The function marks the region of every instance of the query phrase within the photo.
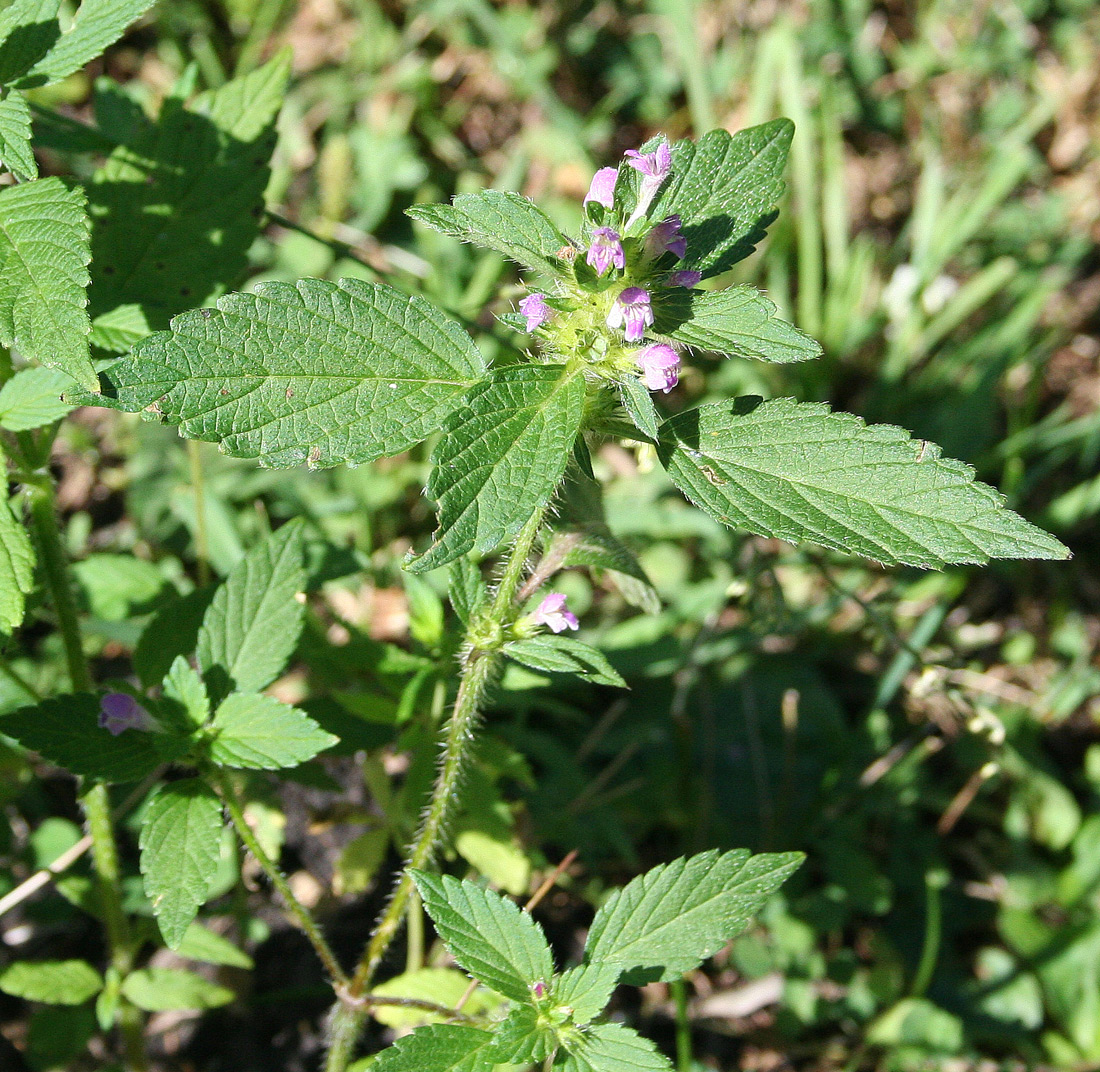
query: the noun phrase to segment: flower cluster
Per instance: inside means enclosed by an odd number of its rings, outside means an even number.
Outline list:
[[[573,351],[589,352],[595,374],[611,380],[638,374],[649,390],[668,392],[678,383],[681,356],[668,342],[646,341],[655,324],[654,301],[670,288],[693,288],[701,281],[700,271],[674,266],[688,256],[688,241],[680,215],[673,213],[651,220],[649,215],[672,171],[672,150],[664,139],[650,153],[632,149],[625,154],[625,166],[637,172],[636,201],[627,219],[621,193],[624,176],[616,166],[597,170],[583,202],[589,225],[585,246],[576,249],[575,266],[576,283],[550,300],[546,294],[532,293],[518,303],[529,333],[541,329],[545,338]]]

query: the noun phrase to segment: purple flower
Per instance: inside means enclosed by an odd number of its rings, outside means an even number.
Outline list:
[[[575,615],[566,609],[566,595],[558,593],[551,593],[542,600],[532,617],[534,624],[547,626],[555,635],[567,629],[575,630],[579,628],[579,622]]]
[[[635,360],[641,369],[646,387],[652,391],[660,390],[667,394],[678,382],[680,362],[680,355],[670,346],[663,343],[656,343],[639,350],[635,355]]]
[[[668,285],[688,288],[692,288],[700,282],[702,276],[700,271],[692,270],[678,270],[670,274],[668,278]]]
[[[538,293],[533,293],[519,302],[519,310],[526,318],[526,331],[531,332],[551,317],[552,311],[546,302],[545,295]]]
[[[646,252],[653,258],[658,258],[666,252],[672,252],[677,259],[682,259],[686,253],[687,244],[686,239],[681,233],[681,219],[679,215],[671,215],[662,222],[653,227],[648,234],[645,241]]]
[[[639,342],[643,337],[646,330],[654,321],[649,292],[640,287],[630,287],[623,290],[615,301],[606,319],[607,325],[613,329],[623,327],[625,341],[630,342]]]
[[[586,262],[596,270],[598,276],[602,276],[607,269],[613,265],[619,269],[623,269],[625,265],[625,254],[619,234],[610,228],[604,227],[594,228],[592,240],[586,255]]]
[[[671,153],[668,143],[662,140],[652,153],[644,154],[636,150],[626,151],[627,164],[640,172],[642,176],[636,208],[625,226],[628,231],[633,222],[645,215],[654,197],[671,171]]]
[[[114,737],[129,729],[148,731],[155,729],[155,723],[147,711],[130,695],[125,693],[111,692],[103,696],[98,721],[99,727],[107,729]]]
[[[613,167],[606,167],[597,171],[593,178],[589,189],[584,199],[584,205],[593,200],[608,209],[613,208],[615,188],[618,176],[618,169]]]

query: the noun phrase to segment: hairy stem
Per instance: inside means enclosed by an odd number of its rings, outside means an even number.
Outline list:
[[[209,773],[219,791],[238,836],[283,898],[287,908],[313,946],[335,988],[340,989],[346,987],[348,981],[332,950],[310,912],[293,893],[285,877],[263,848],[249,825],[235,790],[226,775],[219,771]]]
[[[442,845],[449,821],[456,811],[461,775],[469,756],[485,692],[495,676],[502,658],[497,650],[480,650],[471,644],[462,666],[462,677],[447,728],[437,778],[423,820],[389,900],[339,1006],[334,1009],[330,1023],[330,1048],[325,1072],[344,1072],[350,1062],[366,1014],[362,1000],[405,918],[414,883],[409,870],[429,868]],[[489,607],[488,617],[503,624],[511,617],[516,596],[545,513],[545,507],[533,514],[521,531],[509,555]]]

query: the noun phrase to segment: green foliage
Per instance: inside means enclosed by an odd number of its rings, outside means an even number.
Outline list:
[[[572,637],[542,634],[530,638],[512,641],[504,646],[503,651],[508,657],[525,666],[552,673],[573,674],[600,684],[626,688],[626,682],[599,650]]]
[[[653,1043],[623,1024],[609,1023],[594,1026],[582,1038],[580,1043],[569,1050],[557,1067],[564,1072],[670,1072],[672,1067],[669,1061],[657,1051]]]
[[[82,960],[23,962],[11,963],[0,972],[0,989],[10,995],[32,1001],[58,1005],[80,1005],[99,992],[103,985],[103,978],[93,966]]]
[[[434,569],[473,549],[485,553],[517,534],[525,522],[547,502],[563,475],[583,417],[585,393],[583,378],[560,365],[502,367],[471,391],[466,404],[448,421],[444,435],[432,454],[433,468],[426,492],[439,503],[440,524],[431,547],[406,567],[418,572]]]
[[[569,1008],[572,1021],[579,1025],[585,1025],[601,1013],[607,1004],[619,980],[620,970],[613,962],[581,965],[568,970],[555,977],[551,989],[552,999],[558,1004]]]
[[[585,962],[599,966],[618,966],[627,981],[671,980],[696,967],[742,931],[772,893],[803,861],[800,853],[750,855],[746,849],[721,854],[714,850],[658,867],[632,881],[603,904],[592,923],[585,946]]]
[[[29,107],[25,97],[16,91],[0,89],[0,164],[22,182],[38,178],[38,170],[31,146],[31,119]]]
[[[626,376],[618,384],[620,394],[624,407],[639,430],[653,441],[657,439],[660,419],[650,393],[642,383],[633,376]]]
[[[199,909],[205,902],[218,865],[223,824],[221,801],[201,779],[185,779],[162,786],[152,796],[144,816],[140,838],[141,866],[145,887],[162,935],[169,948],[178,949]]]
[[[21,77],[47,53],[57,40],[60,30],[57,18],[60,0],[14,0],[0,15],[0,85],[9,85]]]
[[[834,549],[856,553],[887,564],[902,563],[930,568],[953,563],[985,563],[991,558],[1066,558],[1069,552],[1060,542],[1003,507],[1003,496],[974,480],[971,467],[941,457],[935,445],[912,440],[904,430],[886,425],[868,426],[854,416],[832,413],[821,404],[747,398],[731,403],[715,403],[677,415],[662,426],[660,453],[672,479],[691,501],[724,524],[791,541],[810,540]]]
[[[122,984],[122,992],[126,999],[139,1008],[151,1012],[178,1010],[199,1010],[216,1008],[227,1004],[234,1000],[235,994],[227,988],[214,983],[192,972],[183,969],[163,968],[154,967],[136,970],[127,975]]]
[[[0,633],[11,633],[22,623],[25,606],[25,595],[32,590],[35,554],[27,531],[15,516],[6,498],[0,498]]]
[[[459,326],[434,311],[422,298],[409,298],[388,287],[354,280],[300,280],[295,284],[267,283],[251,294],[232,294],[218,300],[217,310],[203,309],[176,317],[170,329],[141,341],[130,355],[102,374],[104,395],[98,404],[134,411],[150,407],[190,437],[219,442],[226,453],[278,467],[308,462],[313,467],[364,462],[405,450],[439,428],[483,372],[483,360]]]
[[[0,189],[0,343],[16,348],[23,356],[62,370],[91,392],[98,391],[98,382],[89,358],[88,339],[90,325],[85,307],[90,255],[88,218],[85,211],[85,197],[79,189],[69,188],[59,178],[47,178]]]
[[[463,1025],[432,1025],[421,1028],[399,1040],[392,1046],[382,1052],[372,1063],[371,1068],[376,1072],[492,1072],[496,1063],[489,1050],[494,1037],[486,1031]]]
[[[300,711],[265,695],[240,692],[227,697],[216,710],[211,727],[214,734],[209,753],[214,762],[230,767],[269,770],[296,766],[306,761],[337,742],[337,738],[321,729],[316,722]]]
[[[43,426],[61,418],[69,412],[71,407],[61,401],[61,393],[73,384],[71,378],[56,369],[37,367],[24,369],[14,375],[0,390],[0,427],[13,432],[25,431]]]

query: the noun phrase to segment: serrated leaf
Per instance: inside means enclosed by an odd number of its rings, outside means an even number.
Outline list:
[[[151,331],[167,328],[173,315],[203,304],[238,282],[247,269],[247,252],[263,225],[263,194],[270,177],[269,161],[275,142],[274,121],[283,99],[289,71],[289,55],[281,53],[261,68],[185,103],[174,97],[167,100],[156,123],[136,124],[94,177],[89,189],[89,210],[92,217],[92,277],[89,298],[98,343],[124,348]]]
[[[175,951],[181,957],[206,963],[221,965],[249,970],[254,967],[253,959],[231,942],[197,923],[192,923],[186,930]]]
[[[440,936],[459,965],[491,989],[516,1001],[530,1002],[531,987],[538,982],[548,983],[553,973],[551,952],[541,929],[528,913],[524,912],[513,902],[469,882],[461,882],[449,876],[439,876],[416,870],[410,870],[424,903]]]
[[[0,85],[8,85],[22,76],[49,51],[60,35],[60,27],[58,21],[59,0],[16,0],[0,12]]]
[[[255,293],[230,294],[218,300],[217,309],[196,310],[173,319],[171,329],[138,342],[131,355],[103,373],[104,397],[80,401],[131,411],[152,407],[188,437],[219,442],[225,454],[258,459],[267,466],[309,465],[316,467],[365,462],[409,448],[439,428],[461,404],[463,395],[484,375],[484,360],[464,331],[427,302],[382,285],[353,280],[258,284]]]
[[[631,551],[610,533],[602,522],[590,522],[583,530],[561,532],[555,536],[554,542],[563,544],[562,569],[583,567],[600,571],[610,578],[627,602],[651,614],[657,614],[661,608],[660,597],[642,567]]]
[[[672,144],[672,173],[647,215],[657,221],[678,213],[688,248],[681,264],[684,268],[702,271],[704,279],[721,273],[751,253],[776,215],[774,207],[784,188],[782,176],[794,131],[793,123],[786,119],[777,119],[731,135],[724,130],[712,130],[694,142],[685,139]]]
[[[655,442],[658,434],[659,417],[649,391],[640,380],[632,376],[626,376],[618,385],[622,402],[634,423],[643,434]]]
[[[829,548],[863,555],[879,562],[937,568],[953,563],[984,563],[991,558],[1066,558],[1069,552],[1058,541],[1005,508],[996,490],[975,481],[971,467],[942,457],[935,445],[911,439],[905,430],[888,425],[869,426],[853,415],[832,413],[827,406],[784,399],[763,402],[746,398],[703,406],[677,415],[662,426],[659,454],[675,484],[700,508],[726,525],[792,541],[810,540]]]
[[[210,756],[214,762],[228,767],[252,769],[281,769],[299,765],[336,743],[339,739],[322,730],[315,721],[301,711],[263,694],[234,693],[221,703],[211,724],[215,734],[210,747]]]
[[[31,146],[31,119],[29,107],[24,96],[13,90],[0,89],[0,166],[5,168],[21,182],[36,179],[38,175],[37,165]]]
[[[499,369],[472,390],[465,405],[452,416],[431,456],[433,466],[426,493],[438,502],[440,523],[431,548],[405,565],[412,572],[427,571],[447,563],[473,549],[485,554],[517,534],[527,520],[547,502],[561,480],[583,416],[585,393],[584,378],[558,365],[518,365]]]
[[[306,580],[303,558],[303,522],[292,520],[251,550],[231,571],[206,610],[198,636],[196,652],[197,662],[213,692],[220,698],[232,689],[255,693],[269,685],[284,668],[297,643],[301,630],[305,606],[296,599]]]
[[[65,768],[74,774],[110,782],[129,782],[141,779],[157,767],[161,758],[154,739],[158,734],[129,728],[116,736],[98,725],[101,698],[88,692],[51,698],[36,705],[22,708],[0,718],[0,732],[17,740],[22,746],[38,753],[50,762]]]
[[[25,595],[32,591],[35,560],[35,553],[26,529],[14,515],[5,495],[0,497],[0,634],[10,634],[21,624],[25,610]]]
[[[178,948],[199,909],[205,902],[219,864],[222,824],[222,804],[215,792],[198,778],[170,782],[157,790],[145,811],[140,838],[140,865],[146,891],[162,935],[169,948]]]
[[[90,324],[85,307],[90,254],[88,225],[83,192],[66,187],[59,178],[46,178],[0,189],[0,344],[16,348],[23,356],[64,371],[90,392],[98,391],[98,380],[90,361],[88,343]]]
[[[540,1011],[530,1005],[520,1005],[512,1007],[503,1020],[494,1025],[491,1053],[494,1060],[501,1064],[524,1066],[543,1061],[555,1051],[557,1042],[556,1031],[540,1022]]]
[[[103,987],[103,978],[93,966],[82,960],[16,962],[0,971],[0,991],[27,1000],[57,1005],[80,1005],[97,993]]]
[[[371,1072],[493,1072],[494,1062],[488,1051],[494,1037],[487,1032],[471,1026],[438,1024],[419,1028],[382,1051],[371,1063]]]
[[[210,702],[204,681],[183,656],[177,656],[162,682],[162,701],[169,701],[177,712],[175,720],[180,731],[189,734],[201,728],[210,716]]]
[[[823,351],[818,343],[775,315],[777,307],[755,287],[744,285],[710,293],[700,294],[678,288],[666,294],[655,310],[655,330],[681,343],[703,350],[777,363],[801,361],[819,357]]]
[[[52,84],[81,69],[85,64],[101,55],[106,48],[117,40],[133,22],[152,6],[155,0],[83,0],[70,28],[18,83],[24,87],[38,87]]]
[[[425,968],[406,972],[372,988],[373,995],[424,1000],[449,1008],[457,1008],[469,989],[469,977],[464,973],[450,968]],[[442,1022],[446,1017],[423,1009],[396,1006],[379,1005],[371,1007],[371,1016],[380,1023],[396,1029],[407,1029],[429,1023]],[[503,1004],[503,999],[479,987],[474,991],[461,1008],[469,1016],[481,1016]]]
[[[658,1051],[653,1043],[624,1025],[617,1023],[605,1023],[590,1027],[580,1041],[555,1062],[555,1068],[563,1072],[672,1072],[672,1064]]]
[[[556,1003],[572,1010],[570,1017],[573,1023],[583,1025],[588,1023],[603,1011],[617,985],[621,971],[616,965],[602,963],[581,965],[568,970],[555,978],[551,986],[551,996]]]
[[[183,969],[157,968],[145,968],[133,972],[126,976],[122,984],[122,994],[135,1006],[149,1012],[176,1010],[202,1010],[216,1008],[230,1003],[236,996],[233,991],[213,983],[194,973]]]
[[[406,212],[411,218],[447,235],[502,253],[525,267],[555,275],[562,275],[567,263],[557,255],[569,243],[553,223],[531,200],[515,193],[491,190],[456,195],[451,205],[437,204],[411,206]]]
[[[573,674],[597,683],[619,687],[627,687],[625,681],[599,650],[571,637],[548,634],[510,642],[501,649],[506,656],[530,668],[556,673]]]
[[[611,895],[598,911],[590,929],[585,948],[585,963],[620,967],[626,982],[671,981],[696,967],[743,931],[773,891],[799,866],[803,858],[799,853],[749,855],[749,850],[735,850],[721,854],[714,850],[656,867]]]
[[[51,423],[67,414],[72,407],[61,401],[62,392],[73,387],[72,378],[59,370],[43,367],[34,367],[18,371],[0,390],[0,427],[13,432],[30,430]]]

